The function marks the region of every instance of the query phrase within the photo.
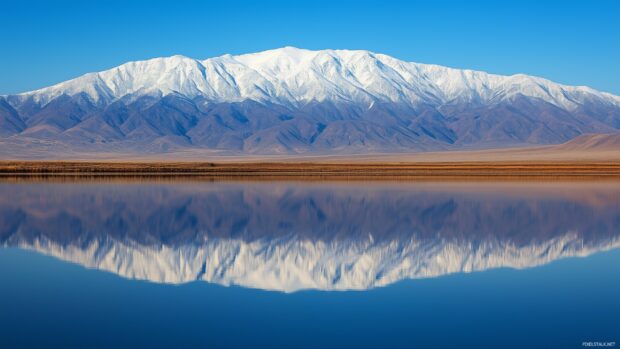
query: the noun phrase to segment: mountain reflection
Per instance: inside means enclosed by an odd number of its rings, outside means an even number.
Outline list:
[[[247,182],[139,182],[131,183],[85,182],[68,184],[44,182],[6,183],[0,183],[0,242],[3,246],[31,249],[92,268],[107,270],[129,278],[171,283],[181,283],[195,280],[288,292],[303,289],[339,290],[372,288],[405,279],[428,277],[500,267],[524,268],[544,264],[562,257],[586,255],[620,246],[620,186],[615,183],[415,183],[355,182],[351,183]]]

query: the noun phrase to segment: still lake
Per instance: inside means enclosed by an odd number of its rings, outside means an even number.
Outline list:
[[[30,180],[6,178],[0,181],[0,348],[416,348],[582,348],[593,342],[613,346],[620,338],[620,181],[475,182],[443,181],[253,181],[147,180]]]

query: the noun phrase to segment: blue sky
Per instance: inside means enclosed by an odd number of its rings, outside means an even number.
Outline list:
[[[0,0],[0,25],[3,51],[0,55],[0,94],[23,92],[66,80],[88,72],[104,70],[128,61],[180,54],[200,59],[230,53],[235,54],[259,51],[288,45],[312,49],[336,48],[365,49],[390,55],[403,60],[480,70],[501,74],[523,73],[545,77],[560,83],[589,86],[620,95],[620,0],[556,1],[325,1],[321,0],[307,1],[158,1],[18,1]]]

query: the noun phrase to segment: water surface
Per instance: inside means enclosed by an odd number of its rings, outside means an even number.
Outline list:
[[[0,281],[0,347],[315,347],[581,347],[584,341],[617,341],[619,333],[620,295],[620,182],[378,182],[92,181],[6,181],[0,182]]]

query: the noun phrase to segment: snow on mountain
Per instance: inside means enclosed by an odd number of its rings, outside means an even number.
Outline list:
[[[68,154],[163,153],[187,149],[232,154],[377,153],[486,148],[543,144],[559,144],[586,133],[620,133],[620,97],[585,87],[574,87],[557,84],[545,79],[523,75],[504,76],[401,61],[386,55],[358,50],[327,50],[315,51],[286,47],[279,49],[235,56],[229,55],[202,60],[178,56],[127,63],[107,71],[93,73],[40,90],[0,98],[0,157],[62,157]]]
[[[503,267],[522,269],[542,265],[561,258],[589,255],[593,253],[620,247],[620,240],[601,241],[599,245],[585,244],[578,234],[570,233],[535,244],[520,246],[503,241],[461,242],[438,240],[376,241],[371,237],[358,241],[334,241],[328,242],[305,240],[294,237],[272,240],[259,240],[250,242],[234,239],[215,239],[196,244],[176,246],[158,245],[149,246],[133,242],[108,239],[64,245],[45,239],[17,243],[17,247],[33,250],[87,267],[108,271],[127,278],[177,284],[199,280],[228,286],[232,285],[269,290],[292,292],[305,289],[332,290],[361,290],[388,285],[401,280],[435,277],[455,273],[467,273]]]
[[[236,102],[250,100],[269,102],[287,105],[300,105],[311,101],[354,102],[369,105],[374,101],[395,102],[413,105],[424,103],[438,105],[463,100],[492,103],[508,99],[518,94],[539,98],[566,109],[573,109],[589,97],[615,105],[620,105],[620,97],[585,87],[574,87],[557,84],[545,79],[520,74],[511,76],[500,76],[477,71],[453,69],[435,65],[404,62],[386,55],[360,50],[329,50],[313,51],[289,47],[237,56],[226,55],[201,61],[179,55],[175,56],[128,63],[100,73],[93,73],[43,89],[22,94],[23,98],[31,95],[35,100],[45,103],[63,94],[72,95],[85,93],[95,101],[110,101],[132,94],[178,94],[188,97],[203,96],[213,102]]]

